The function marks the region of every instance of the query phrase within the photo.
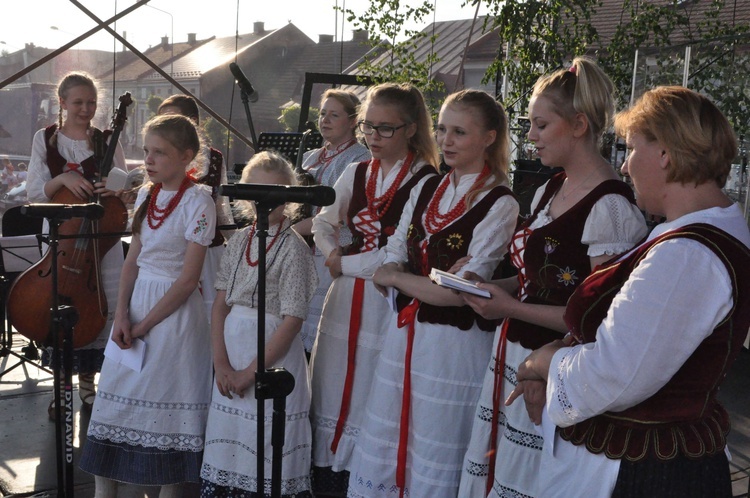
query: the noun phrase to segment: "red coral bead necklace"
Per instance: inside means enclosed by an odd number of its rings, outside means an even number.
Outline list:
[[[174,197],[170,199],[166,207],[162,209],[157,206],[157,198],[162,189],[162,183],[157,183],[153,188],[151,192],[147,212],[147,221],[150,228],[155,230],[161,227],[164,222],[172,213],[176,208],[185,192],[194,183],[187,175],[182,181]]]

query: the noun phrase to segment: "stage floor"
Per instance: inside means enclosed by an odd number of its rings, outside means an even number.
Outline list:
[[[0,357],[0,372],[13,368],[0,378],[0,496],[58,496],[57,470],[55,436],[55,424],[48,419],[47,408],[53,394],[52,375],[39,369],[36,363],[23,362],[19,367],[13,367],[20,362],[15,355]],[[734,497],[747,496],[750,471],[750,352],[744,349],[725,382],[720,397],[729,411],[732,419],[732,431],[729,437],[729,446],[732,457],[731,467]],[[88,416],[86,412],[81,413],[81,404],[76,388],[74,395],[75,423],[74,448],[74,462],[78,459],[81,446],[84,442]],[[74,476],[76,498],[90,498],[94,496],[93,478],[77,469]],[[26,345],[26,340],[14,333],[13,351],[22,355],[21,348]],[[154,489],[144,489],[139,492],[140,496],[156,497],[159,493]]]

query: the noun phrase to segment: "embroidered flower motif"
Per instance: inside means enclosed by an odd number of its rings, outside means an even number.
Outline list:
[[[410,224],[408,229],[407,232],[407,238],[411,238],[416,235],[416,233],[415,235],[416,230],[413,224]]]
[[[579,279],[575,274],[576,270],[566,267],[564,268],[560,268],[560,272],[557,276],[559,282],[564,284],[566,287],[570,285],[575,285],[575,281]]]
[[[197,225],[194,229],[193,234],[196,235],[206,230],[208,225],[207,220],[205,214],[202,214],[200,219],[197,221]]]
[[[554,252],[556,248],[559,244],[559,242],[554,239],[550,237],[545,237],[544,252],[548,255]]]
[[[460,233],[453,233],[448,236],[446,242],[447,246],[451,249],[460,249],[463,244],[463,239]]]
[[[395,227],[393,226],[387,226],[382,228],[382,230],[385,235],[390,236],[394,234],[395,232]]]

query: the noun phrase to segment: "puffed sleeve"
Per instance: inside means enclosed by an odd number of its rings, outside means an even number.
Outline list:
[[[285,242],[285,253],[279,281],[280,316],[292,316],[302,319],[308,318],[308,306],[318,285],[318,274],[309,247],[297,233],[293,231]]]
[[[245,247],[247,239],[247,233],[250,229],[249,226],[235,232],[230,238],[227,243],[226,249],[222,255],[219,267],[214,284],[216,291],[223,291],[227,290],[229,282],[232,277],[232,274]]]
[[[485,217],[475,226],[472,239],[469,245],[468,252],[471,258],[461,271],[475,273],[484,279],[489,280],[507,252],[509,244],[515,229],[520,208],[518,203],[512,195],[505,195],[496,200]]]
[[[339,246],[337,234],[340,227],[344,225],[346,218],[346,213],[352,196],[352,192],[357,163],[351,163],[344,171],[334,185],[335,194],[336,194],[334,203],[328,206],[323,207],[317,215],[313,218],[312,227],[312,231],[315,243],[325,257],[329,256],[331,252]]]
[[[668,382],[701,343],[727,315],[732,307],[732,284],[725,266],[710,249],[693,240],[676,239],[658,243],[638,265],[613,300],[604,320],[598,328],[595,342],[559,350],[553,357],[549,370],[547,392],[547,412],[552,422],[561,427],[566,427],[607,411],[621,411],[650,397]]]
[[[28,200],[31,202],[50,202],[44,191],[45,184],[52,179],[46,160],[45,130],[41,129],[35,133],[32,144],[32,151],[28,167],[27,182],[26,187]]]
[[[209,188],[203,185],[195,185],[192,189],[199,189],[195,196],[194,202],[189,203],[189,207],[186,214],[187,218],[185,237],[186,240],[197,243],[204,246],[209,246],[214,238],[216,222],[216,211],[215,204],[210,194]]]
[[[627,199],[621,195],[615,194],[608,194],[599,199],[594,205],[586,221],[582,237],[582,243],[588,245],[588,256],[593,257],[622,254],[630,249],[644,238],[647,233],[647,227],[643,215],[639,209]]]

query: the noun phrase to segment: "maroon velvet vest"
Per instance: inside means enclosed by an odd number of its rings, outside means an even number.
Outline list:
[[[210,147],[209,162],[206,175],[196,181],[196,183],[208,185],[212,188],[212,198],[216,201],[219,194],[219,187],[221,184],[221,170],[223,166],[223,155],[216,149]],[[213,247],[223,245],[225,239],[218,227],[218,222],[215,231],[215,235],[209,247]]]
[[[612,301],[635,268],[653,247],[663,241],[678,238],[688,238],[701,243],[714,252],[726,267],[732,282],[733,308],[708,337],[703,341],[672,378],[655,394],[637,405],[620,412],[608,412],[561,430],[561,437],[576,445],[584,445],[593,453],[604,453],[608,458],[635,461],[652,456],[665,461],[680,455],[690,458],[697,458],[723,451],[730,426],[728,414],[716,399],[720,384],[739,353],[750,326],[750,250],[732,236],[710,225],[693,224],[666,233],[642,245],[620,261],[597,269],[571,296],[565,314],[565,321],[579,341],[587,343],[596,341],[596,331],[606,315]]]
[[[618,194],[635,203],[632,189],[624,182],[617,180],[607,180],[598,185],[573,207],[545,226],[532,230],[527,229],[561,186],[566,178],[564,172],[555,175],[549,182],[535,210],[519,229],[525,232],[526,239],[522,265],[525,269],[528,295],[524,302],[532,304],[542,304],[564,306],[575,289],[591,272],[591,262],[587,252],[589,247],[581,242],[586,221],[595,203],[604,196],[610,194]],[[562,336],[559,332],[515,319],[509,319],[507,339],[512,342],[516,342],[528,349],[536,349]],[[515,246],[511,244],[510,252],[517,254]],[[512,262],[518,258],[511,257]]]
[[[354,224],[352,220],[361,211],[367,207],[366,186],[366,174],[369,164],[369,160],[360,162],[356,169],[353,185],[353,191],[347,213],[347,223],[352,235],[352,242],[342,249],[344,255],[358,254],[364,246],[364,235]],[[424,177],[435,172],[434,168],[425,164],[404,184],[399,187],[388,210],[380,220],[380,233],[378,237],[378,248],[383,247],[387,242],[388,237],[393,234],[399,221],[405,205],[409,198],[411,190]]]
[[[475,227],[487,214],[496,201],[506,195],[514,195],[507,187],[497,185],[461,217],[430,237],[425,254],[420,246],[426,235],[422,220],[422,216],[444,176],[437,176],[425,182],[418,198],[407,234],[408,268],[412,274],[424,276],[428,275],[432,267],[446,271],[459,259],[467,255]],[[468,330],[476,323],[480,329],[488,332],[496,330],[496,321],[485,319],[473,311],[470,306],[454,307],[437,306],[426,303],[420,303],[417,318],[418,322],[437,324],[452,325],[462,330]],[[399,311],[411,302],[412,298],[399,292],[397,302]]]
[[[63,168],[69,162],[60,153],[57,147],[50,144],[50,140],[57,129],[57,125],[54,124],[45,128],[45,141],[47,157],[46,163],[53,178],[63,173]],[[92,182],[98,174],[96,160],[94,156],[90,156],[81,163],[85,178]],[[103,140],[106,141],[112,134],[112,130],[106,130],[103,132]],[[95,133],[100,131],[95,129]]]

